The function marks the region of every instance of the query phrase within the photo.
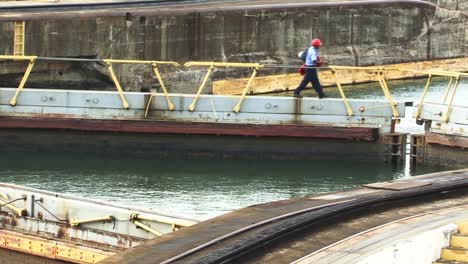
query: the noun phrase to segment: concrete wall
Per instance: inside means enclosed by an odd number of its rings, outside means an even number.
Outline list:
[[[307,46],[312,38],[319,37],[323,40],[322,56],[332,65],[371,65],[467,56],[468,48],[468,16],[462,12],[439,8],[431,4],[389,4],[282,8],[255,10],[236,10],[166,13],[151,12],[95,17],[80,14],[69,19],[56,19],[52,16],[26,21],[26,54],[65,57],[93,56],[101,58],[154,59],[184,62],[191,60],[243,62],[258,62],[268,64],[300,64],[296,54]],[[126,90],[138,90],[158,87],[148,67],[136,65],[122,65],[115,68]],[[170,91],[193,92],[201,81],[204,72],[197,70],[187,73],[185,69],[179,69],[175,75],[173,67],[165,72]],[[52,66],[41,64],[33,73],[27,86],[45,85],[45,78],[38,76],[40,71],[48,72],[47,76],[62,86],[75,80],[96,78],[85,73],[73,74],[57,70],[48,71]],[[7,55],[12,53],[13,23],[4,21],[0,26],[0,51]],[[218,79],[228,76],[246,76],[248,71],[218,70],[213,78]],[[7,68],[0,66],[0,73],[23,72],[25,65]],[[261,71],[260,75],[287,72],[291,70],[269,68]],[[18,77],[1,80],[0,86],[14,85],[20,81]],[[102,72],[106,77],[106,69],[99,65],[87,66]],[[103,78],[104,87],[110,83],[109,79]],[[76,65],[67,68],[84,68]]]
[[[428,165],[449,167],[455,169],[462,169],[468,167],[468,159],[465,158],[468,156],[468,150],[460,147],[452,147],[435,144],[426,144],[424,163]]]
[[[464,0],[427,0],[425,1],[431,2],[440,6],[440,7],[453,10],[457,10],[468,11],[468,1]]]

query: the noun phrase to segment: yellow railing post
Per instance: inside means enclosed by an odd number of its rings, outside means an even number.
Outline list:
[[[242,97],[241,95],[241,100],[238,104],[234,109],[235,112],[237,108],[240,109],[240,105],[245,96],[246,93],[251,84],[253,79],[257,73],[257,70],[262,67],[264,67],[264,65],[256,63],[238,63],[216,62],[195,62],[191,61],[193,62],[188,62],[184,64],[185,67],[196,66],[209,66],[209,69],[192,103],[189,108],[190,111],[194,111],[196,103],[200,94],[208,79],[214,67],[236,67],[253,68],[255,69],[251,77],[248,82],[247,86],[244,90]]]
[[[242,96],[241,94],[240,99],[238,103],[234,108],[234,112],[238,113],[240,110],[241,105],[245,97],[248,90],[249,90],[252,83],[257,73],[258,67],[257,67],[253,69],[253,72],[246,86],[243,91]]]
[[[450,113],[452,104],[456,93],[460,78],[460,75],[458,75],[455,82],[451,98],[449,103],[447,107],[447,109],[442,118],[442,122],[447,123],[448,123]],[[445,103],[445,100],[444,101]]]
[[[154,72],[160,84],[164,94],[166,101],[168,105],[168,109],[171,111],[175,110],[174,106],[171,101],[166,88],[161,77],[159,70],[157,66],[157,63],[153,63],[152,66]],[[151,102],[151,98],[153,97],[153,93],[150,98],[149,102]]]
[[[107,60],[103,60],[106,64],[116,87],[120,97],[122,101],[122,104],[124,109],[128,109],[129,107],[129,105],[125,98],[123,94],[123,91],[113,70],[112,65],[112,63]]]
[[[379,70],[378,75],[379,82],[386,98],[389,102],[392,109],[393,117],[399,117],[399,114],[395,106],[396,106],[396,103],[394,102],[390,92],[384,76],[381,70],[380,72]]]
[[[145,112],[145,116],[143,117],[147,118],[147,117],[151,103],[152,99],[157,96],[156,95],[156,93],[155,92],[151,92],[151,94],[147,104]]]
[[[33,67],[36,60],[36,58],[31,58],[29,61],[29,63],[27,68],[19,85],[13,97],[10,101],[10,105],[12,106],[16,106],[17,102],[17,98],[20,92],[23,88],[31,72]]]
[[[446,100],[451,88],[451,85],[453,81],[453,77],[450,77],[450,80],[448,85],[444,94],[443,100],[443,104],[445,104]]]
[[[432,74],[429,74],[427,82],[422,95],[417,109],[415,114],[414,115],[415,118],[419,118],[421,114],[422,110],[422,108],[424,101],[426,95],[432,79]]]
[[[212,72],[214,67],[214,64],[210,65],[208,70],[205,76],[203,81],[200,86],[194,99],[192,103],[189,107],[189,111],[193,112],[195,110],[195,106],[198,99],[205,85],[208,80],[208,79]]]
[[[346,108],[348,116],[353,116],[353,112],[350,106],[344,93],[344,91],[339,80],[335,70],[332,67],[332,73],[334,76],[336,81],[337,87],[340,93]]]

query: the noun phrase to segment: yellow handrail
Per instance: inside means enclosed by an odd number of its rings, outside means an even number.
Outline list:
[[[191,61],[184,64],[185,67],[198,66],[209,66],[208,71],[204,78],[204,79],[199,88],[193,102],[189,107],[189,111],[194,111],[196,103],[200,95],[202,90],[206,84],[206,83],[214,68],[215,67],[236,67],[249,68],[253,68],[253,72],[245,88],[244,89],[242,94],[238,103],[234,108],[233,111],[237,113],[239,112],[242,103],[257,73],[258,69],[264,67],[264,65],[257,63],[237,63],[215,62],[197,62]]]
[[[174,110],[174,106],[171,101],[168,95],[167,90],[165,86],[159,71],[157,67],[159,65],[166,65],[181,66],[177,62],[171,61],[166,61],[144,60],[132,60],[110,59],[103,59],[102,61],[106,63],[117,90],[122,101],[123,107],[128,110],[129,105],[125,98],[123,94],[123,89],[122,89],[114,72],[112,66],[113,63],[120,64],[147,64],[151,65],[152,69],[162,88],[170,111]],[[153,96],[154,98],[154,94],[152,94],[148,103],[147,110],[148,112],[149,105],[151,102]],[[145,118],[147,114],[146,111]]]

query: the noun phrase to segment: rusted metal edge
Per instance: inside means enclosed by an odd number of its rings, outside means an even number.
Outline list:
[[[65,118],[44,118],[40,117],[36,118],[24,117],[0,117],[0,128],[25,129],[63,129],[83,131],[119,132],[136,133],[198,135],[235,136],[280,137],[319,138],[376,141],[379,136],[379,129],[370,127],[346,127],[299,125],[288,124],[284,125],[237,124],[204,123],[198,122],[151,121],[109,120],[97,120]]]
[[[428,182],[408,181],[394,181],[392,182],[383,182],[368,184],[363,185],[363,187],[374,189],[390,190],[395,191],[407,190],[412,189],[419,188],[431,185],[432,183]]]
[[[139,16],[164,15],[181,15],[193,13],[201,13],[218,12],[223,13],[245,11],[274,11],[288,9],[294,9],[301,10],[305,8],[325,8],[348,7],[356,7],[360,6],[367,7],[390,5],[396,5],[398,6],[405,5],[427,7],[435,9],[437,5],[430,2],[415,0],[376,0],[374,1],[349,1],[327,2],[291,3],[270,4],[266,5],[250,4],[245,3],[242,5],[233,6],[219,5],[219,3],[211,4],[205,4],[198,6],[179,6],[147,7],[143,10],[141,7],[133,9],[127,7],[121,9],[108,7],[108,9],[100,10],[80,10],[64,12],[59,11],[46,13],[42,12],[4,12],[0,17],[0,22],[14,21],[23,20],[21,21],[38,20],[55,20],[75,18],[115,17],[128,17],[128,15]],[[50,6],[52,12],[54,6]]]
[[[114,252],[110,252],[78,246],[71,244],[59,242],[54,240],[44,239],[9,231],[2,230],[0,233],[0,239],[3,243],[0,243],[0,248],[22,252],[28,254],[35,255],[52,259],[58,259],[68,261],[74,263],[95,263],[105,259],[110,256],[115,254]]]
[[[426,135],[426,143],[431,144],[436,144],[448,146],[452,147],[467,148],[468,148],[468,138],[466,137],[454,135],[446,135],[435,133],[428,132]]]

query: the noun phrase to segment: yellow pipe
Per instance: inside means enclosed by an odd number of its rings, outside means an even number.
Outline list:
[[[110,215],[108,216],[93,218],[79,220],[77,219],[71,219],[70,222],[69,222],[72,227],[77,226],[81,224],[91,223],[98,222],[104,222],[111,221],[114,219],[113,216]]]
[[[170,99],[166,88],[164,84],[161,76],[159,71],[157,67],[157,64],[152,64],[152,67],[155,74],[158,80],[159,81],[161,86],[164,93],[165,98],[168,105],[168,109],[171,111],[173,111],[175,109],[173,104],[172,103]],[[151,97],[150,100],[151,102]]]
[[[189,111],[193,112],[195,108],[196,103],[207,81],[213,70],[214,66],[215,65],[210,65],[210,66],[205,76],[203,81],[198,90],[193,102],[192,103],[189,107]]]
[[[187,227],[197,223],[198,222],[186,220],[188,223],[184,223],[172,221],[169,221],[167,220],[154,217],[147,217],[136,213],[132,213],[130,216],[131,220],[143,220],[161,223],[164,224],[177,226],[182,227]]]
[[[393,100],[393,99],[389,90],[388,86],[384,77],[382,74],[382,72],[381,71],[378,75],[379,77],[379,81],[381,85],[381,87],[387,100],[388,100],[392,109],[393,117],[399,117],[399,114],[395,106],[396,104]]]
[[[31,61],[32,60],[36,60],[37,58],[37,56],[29,56],[7,55],[0,55],[0,60],[27,60]]]
[[[255,68],[242,94],[238,103],[234,108],[234,112],[238,113],[240,111],[240,107],[244,99],[246,94],[250,87],[257,73],[257,69]]]
[[[27,213],[26,209],[22,208],[20,208],[16,207],[11,204],[6,204],[8,203],[0,200],[0,206],[4,206],[6,207],[12,211],[17,215],[19,216],[23,216],[27,215]]]
[[[153,234],[158,236],[162,236],[164,234],[160,232],[154,229],[153,229],[150,227],[138,221],[133,221],[134,224],[139,227]]]
[[[348,116],[353,116],[353,112],[350,106],[344,93],[343,89],[335,71],[332,71],[333,74],[336,80],[336,83],[342,98],[346,108]]]
[[[442,122],[447,123],[448,123],[450,111],[451,111],[451,107],[454,99],[459,82],[460,76],[458,76],[454,85],[454,86],[451,98],[446,111],[442,118]]]
[[[128,109],[129,107],[129,105],[125,98],[123,94],[123,91],[121,87],[113,70],[112,65],[110,62],[106,62],[108,69],[114,82],[120,97],[122,101],[123,107],[124,109]]]
[[[241,67],[252,68],[256,68],[256,69],[264,67],[264,65],[257,63],[236,63],[216,62],[197,62],[191,61],[184,64],[185,67],[198,66],[203,66],[222,67]]]
[[[7,200],[9,199],[9,196],[5,193],[0,193],[0,198]]]
[[[181,65],[176,62],[172,61],[155,61],[137,60],[125,60],[109,59],[106,59],[102,60],[106,63],[110,63],[127,64],[165,64],[177,66],[179,66]]]
[[[451,77],[448,85],[444,94],[443,100],[443,104],[445,104],[446,99],[450,90],[452,82],[453,82],[453,77]]]
[[[434,75],[435,75],[451,77],[466,76],[468,76],[468,73],[453,72],[449,71],[435,70],[431,70],[427,72]]]
[[[10,105],[14,107],[17,103],[17,98],[20,92],[23,88],[31,72],[35,62],[35,59],[31,59],[26,70],[24,75],[13,97],[10,101]]]
[[[414,115],[415,118],[419,118],[421,114],[422,110],[422,108],[424,101],[426,95],[432,79],[432,75],[430,73],[429,76],[421,98],[417,109],[415,114]]]

